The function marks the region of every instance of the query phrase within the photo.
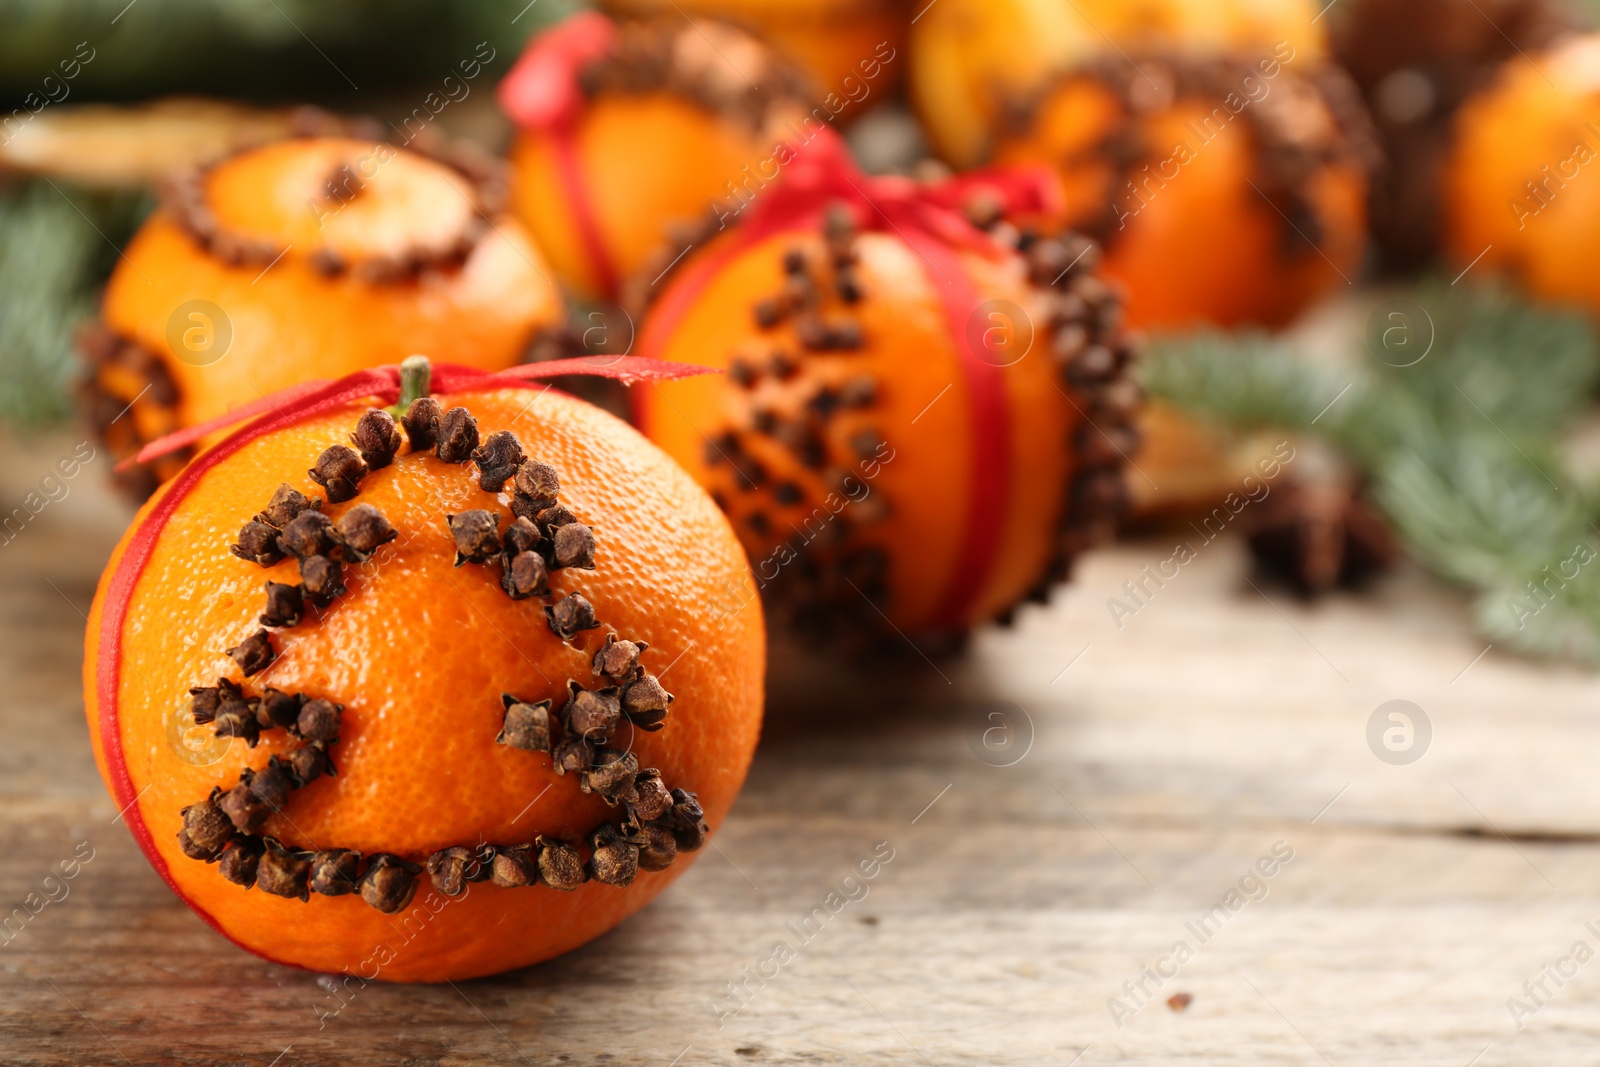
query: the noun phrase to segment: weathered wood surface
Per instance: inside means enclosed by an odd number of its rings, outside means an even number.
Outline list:
[[[1104,601],[1170,547],[1153,540],[1096,555],[1051,608],[1027,611],[1014,630],[983,633],[963,660],[934,667],[913,656],[869,678],[779,657],[766,736],[747,789],[714,847],[659,901],[609,936],[557,962],[499,978],[440,987],[366,986],[339,1005],[328,980],[262,963],[224,943],[171,896],[135,851],[92,767],[78,692],[82,615],[122,514],[93,485],[93,468],[0,553],[0,906],[16,908],[86,841],[94,858],[0,950],[0,1064],[743,1064],[751,1063],[946,1064],[1593,1064],[1600,1056],[1600,962],[1583,962],[1517,1030],[1508,1004],[1581,942],[1599,950],[1600,814],[1600,723],[1593,675],[1499,656],[1467,630],[1461,601],[1416,575],[1399,575],[1372,597],[1303,609],[1284,594],[1252,590],[1236,543],[1217,541],[1118,631]],[[725,986],[756,970],[857,863],[885,840],[895,857],[732,1016]],[[1368,750],[1366,721],[1381,702],[1414,700],[1433,722],[1432,747],[1412,766],[1389,766]],[[1203,941],[1190,928],[1280,842],[1291,859]],[[8,506],[73,442],[51,438],[14,460],[1,478]],[[1012,727],[1032,745],[979,760],[989,701],[1010,701]],[[1195,954],[1135,999],[1122,989],[1184,940]],[[1107,1002],[1115,995],[1136,1011],[1116,1026]],[[1182,1014],[1164,1002],[1179,991],[1195,998]]]

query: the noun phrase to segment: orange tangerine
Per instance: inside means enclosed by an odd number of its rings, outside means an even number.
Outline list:
[[[174,891],[210,924],[245,949],[288,965],[395,981],[444,981],[494,973],[562,954],[610,929],[667,887],[732,805],[759,733],[765,653],[762,614],[739,543],[707,495],[662,452],[613,416],[559,393],[498,386],[464,368],[446,368],[455,382],[409,408],[401,424],[368,404],[396,393],[369,377],[308,407],[303,395],[201,454],[144,505],[104,574],[89,621],[85,698],[98,765],[140,846]]]
[[[85,338],[90,361],[89,414],[117,459],[126,458],[146,442],[305,380],[335,377],[423,352],[441,361],[498,370],[516,364],[538,328],[559,324],[564,308],[550,268],[519,223],[498,213],[503,192],[494,163],[455,151],[433,158],[410,149],[349,137],[309,136],[265,144],[174,179],[159,209],[127,246],[107,286],[99,327]],[[141,497],[178,469],[182,456],[126,474],[125,482]]]
[[[1136,443],[1128,424],[1140,394],[1125,374],[1132,347],[1121,328],[1119,295],[1093,272],[1098,251],[1083,238],[1025,235],[1005,219],[1005,196],[1053,190],[1048,173],[993,175],[941,188],[856,174],[835,141],[821,139],[789,163],[789,177],[758,200],[743,222],[686,255],[650,292],[640,329],[640,353],[727,370],[726,374],[666,383],[636,393],[640,426],[713,492],[730,515],[754,563],[757,580],[803,629],[824,634],[871,632],[950,636],[1011,613],[1025,598],[1045,599],[1083,549],[1111,533],[1123,499],[1122,466]],[[1049,197],[1043,193],[1024,209],[1041,214]]]
[[[805,133],[809,88],[803,74],[750,34],[714,20],[687,21],[681,16],[656,21],[616,23],[594,12],[577,15],[536,37],[499,89],[502,105],[520,129],[511,151],[513,205],[570,287],[590,297],[615,298],[621,282],[674,235],[675,223],[698,220],[740,194],[771,162],[776,143]]]

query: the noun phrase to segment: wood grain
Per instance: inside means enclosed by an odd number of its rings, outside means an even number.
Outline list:
[[[126,514],[85,476],[0,552],[0,914],[20,905],[85,841],[94,858],[0,949],[0,1064],[680,1064],[824,1063],[879,1064],[1593,1064],[1599,1032],[1600,961],[1583,964],[1518,1031],[1506,1002],[1581,940],[1600,950],[1600,806],[1594,676],[1487,652],[1466,626],[1461,599],[1408,572],[1368,596],[1305,609],[1278,591],[1252,589],[1237,544],[1217,541],[1118,630],[1105,601],[1171,547],[1155,539],[1094,555],[1054,604],[978,637],[965,658],[932,666],[917,655],[854,673],[779,649],[765,739],[748,787],[724,831],[672,891],[614,933],[559,961],[499,978],[439,987],[368,986],[337,995],[334,980],[265,964],[225,944],[170,895],[136,852],[92,768],[79,694],[80,631],[98,570]],[[1432,747],[1411,766],[1387,766],[1366,745],[1367,718],[1389,699],[1414,700],[1433,722]],[[1216,913],[1204,943],[1190,928],[1280,842],[1294,857],[1248,892],[1260,898]],[[11,503],[73,442],[52,437],[23,449],[0,483]],[[732,1015],[725,985],[755,972],[781,939],[799,950]],[[1176,973],[1135,998],[1123,990],[1183,939],[1195,951]],[[997,709],[1032,743],[1000,757],[981,743]],[[869,883],[841,882],[882,841],[894,856]],[[840,886],[858,896],[830,914],[824,902]],[[1164,1004],[1180,990],[1195,998],[1182,1014]],[[805,942],[790,928],[821,907]],[[1115,1024],[1109,997],[1137,1010]]]

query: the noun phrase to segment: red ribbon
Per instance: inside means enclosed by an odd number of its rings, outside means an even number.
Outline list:
[[[333,382],[317,381],[303,383],[240,406],[214,418],[164,436],[145,445],[138,454],[117,464],[117,471],[151,461],[190,446],[220,430],[251,419],[259,419],[241,432],[251,437],[299,422],[313,415],[366,398],[377,398],[386,406],[396,402],[400,394],[400,369],[395,365],[360,371]],[[588,375],[614,379],[628,383],[672,380],[711,372],[708,368],[629,356],[598,355],[531,363],[495,373],[447,363],[432,366],[430,393],[439,395],[528,385],[532,381],[567,375]]]
[[[578,78],[585,65],[608,54],[615,45],[616,29],[611,20],[596,12],[581,12],[535,36],[496,91],[505,114],[523,128],[547,131],[571,128],[581,114],[584,100]]]
[[[617,31],[611,20],[596,12],[580,12],[534,38],[496,91],[502,108],[517,125],[545,136],[553,156],[558,181],[567,200],[580,243],[594,271],[598,288],[608,297],[616,295],[620,274],[603,239],[595,209],[579,167],[576,145],[576,129],[585,102],[579,79],[586,65],[608,54],[615,45]]]
[[[961,209],[977,193],[995,196],[1006,214],[1051,216],[1060,212],[1063,192],[1048,168],[992,169],[929,185],[901,177],[867,177],[855,167],[841,138],[826,127],[791,155],[780,183],[761,192],[735,237],[693,261],[651,312],[640,350],[650,356],[662,348],[707,286],[733,259],[760,241],[781,232],[815,228],[829,205],[843,203],[861,229],[893,233],[919,254],[939,298],[967,388],[972,423],[971,496],[955,570],[937,608],[935,625],[963,630],[996,562],[1011,479],[1009,410],[1002,371],[973,348],[968,320],[982,300],[960,257],[963,251],[997,259],[1013,253],[970,223]]]

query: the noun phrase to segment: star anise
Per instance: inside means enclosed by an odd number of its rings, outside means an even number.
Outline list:
[[[1248,515],[1248,540],[1257,566],[1264,575],[1292,586],[1302,597],[1315,598],[1338,588],[1357,589],[1393,565],[1400,551],[1385,522],[1359,496],[1354,486],[1341,482],[1320,483],[1294,482],[1279,486]]]

